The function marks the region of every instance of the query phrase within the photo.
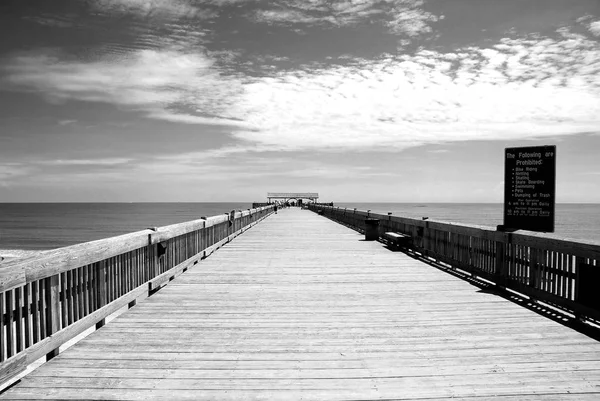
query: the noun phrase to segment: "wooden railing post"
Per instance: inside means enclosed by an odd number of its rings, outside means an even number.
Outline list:
[[[97,310],[106,305],[107,301],[106,290],[106,270],[107,272],[105,259],[101,261],[99,261],[96,267],[95,272],[96,292]],[[105,325],[105,319],[103,318],[96,323],[96,329],[99,329]]]
[[[55,274],[45,280],[46,286],[45,290],[46,298],[46,331],[48,337],[60,330],[60,309],[59,286],[59,275]],[[55,357],[59,354],[59,348],[56,348],[46,354],[46,360],[48,361]]]
[[[501,287],[505,287],[508,273],[508,266],[506,258],[506,251],[511,241],[511,234],[509,233],[500,232],[497,234],[496,241],[495,269],[494,271],[497,278],[496,284]]]

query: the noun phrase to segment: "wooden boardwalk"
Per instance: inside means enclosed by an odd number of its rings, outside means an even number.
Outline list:
[[[380,243],[362,241],[362,235],[306,210],[288,209],[270,217],[182,275],[166,287],[38,369],[2,395],[1,399],[110,399],[269,400],[462,399],[508,399],[515,400],[600,399],[600,343],[584,335],[399,252],[391,252]]]

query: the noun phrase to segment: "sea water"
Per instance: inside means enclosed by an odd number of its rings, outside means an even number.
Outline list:
[[[143,230],[150,227],[159,227],[226,213],[232,210],[245,210],[252,206],[251,202],[239,202],[235,203],[0,203],[0,250],[47,250]]]
[[[487,226],[494,230],[499,225],[503,224],[503,204],[445,203],[335,203],[336,207],[354,208],[365,211],[370,210],[374,213],[385,214],[391,211],[394,216],[398,216],[419,219],[426,217],[430,220],[468,224],[472,225]],[[600,242],[600,204],[556,204],[555,209],[555,230],[552,237],[557,237]]]
[[[150,227],[158,227],[198,219],[203,216],[211,216],[229,212],[233,210],[244,210],[251,207],[251,202],[231,203],[0,203],[0,250],[46,250],[138,231]],[[394,216],[400,216],[420,219],[424,217],[434,220],[488,226],[493,229],[502,222],[502,204],[414,203],[353,203],[335,203],[336,206],[385,214],[392,212]],[[556,214],[555,235],[568,238],[600,242],[600,204],[556,204]]]

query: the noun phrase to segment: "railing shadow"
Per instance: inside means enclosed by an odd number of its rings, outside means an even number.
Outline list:
[[[570,314],[539,301],[505,288],[499,286],[494,283],[467,272],[424,256],[419,253],[409,249],[393,249],[388,245],[382,243],[386,249],[395,252],[399,252],[428,265],[469,283],[480,289],[476,292],[497,296],[527,309],[537,314],[578,332],[600,342],[600,327],[593,326],[593,322],[587,323]]]

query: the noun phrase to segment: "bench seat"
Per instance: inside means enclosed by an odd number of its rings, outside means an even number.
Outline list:
[[[383,236],[386,241],[391,245],[402,248],[406,248],[411,244],[412,236],[400,233],[392,232],[385,232]]]

